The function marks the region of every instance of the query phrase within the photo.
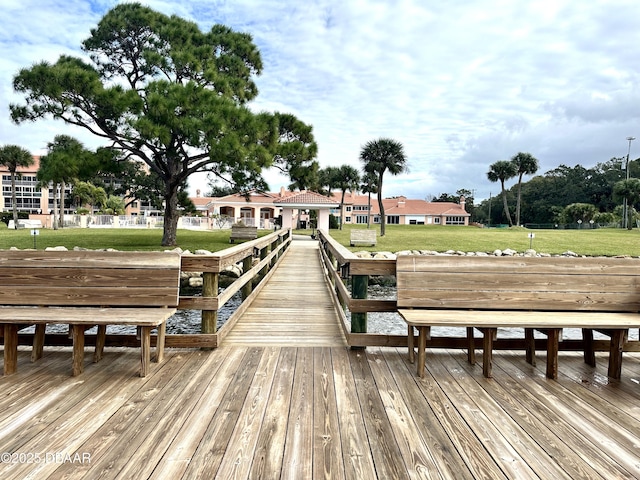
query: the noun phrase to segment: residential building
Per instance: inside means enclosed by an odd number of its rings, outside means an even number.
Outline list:
[[[341,210],[340,208],[341,192],[335,193],[329,198],[313,192],[291,192],[281,188],[279,193],[252,192],[248,195],[234,194],[221,197],[196,197],[191,199],[199,210],[220,222],[224,218],[229,224],[241,221],[247,225],[270,229],[278,216],[282,215],[284,227],[291,217],[292,227],[308,225],[309,211],[316,210],[323,216],[318,225],[324,225],[324,215],[328,218],[329,213],[342,218],[345,224],[367,224],[368,219],[373,224],[380,224],[380,214],[376,197],[372,197],[370,204],[368,195],[346,194]],[[387,224],[413,225],[469,225],[470,214],[465,210],[465,199],[461,196],[460,203],[446,202],[428,202],[424,200],[414,200],[401,196],[383,200]]]

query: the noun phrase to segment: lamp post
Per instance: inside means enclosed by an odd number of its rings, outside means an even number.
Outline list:
[[[629,180],[630,176],[629,165],[630,154],[631,142],[636,139],[632,135],[625,138],[629,143],[625,166],[626,170],[626,180]],[[623,201],[623,228],[627,228],[628,224],[628,214],[627,210],[628,210],[627,200],[626,195]]]

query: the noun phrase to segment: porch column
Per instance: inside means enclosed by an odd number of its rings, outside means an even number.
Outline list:
[[[282,209],[282,228],[284,229],[293,228],[293,209],[291,208],[286,208],[286,207]]]
[[[330,215],[328,209],[319,209],[318,214],[318,223],[317,228],[321,230],[329,231],[329,219]]]

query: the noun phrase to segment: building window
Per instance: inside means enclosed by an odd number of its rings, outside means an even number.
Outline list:
[[[400,217],[397,215],[389,215],[391,216],[387,216],[387,224],[399,224],[400,222]]]
[[[352,211],[352,207],[350,206],[346,206],[345,209],[346,212],[350,212]]]
[[[381,216],[377,215],[373,217],[373,223],[376,224],[380,224],[380,217]]]
[[[447,216],[446,219],[446,224],[449,225],[464,225],[465,223],[465,217],[461,216]]]
[[[436,217],[432,220],[434,220],[434,224],[438,224],[442,223],[440,221],[440,217]]]
[[[345,217],[345,223],[351,223],[351,217],[349,216],[347,217]]]
[[[356,223],[359,224],[367,224],[367,216],[365,215],[357,215],[356,218]]]
[[[354,212],[355,211],[368,211],[369,209],[368,205],[357,205],[353,207]]]

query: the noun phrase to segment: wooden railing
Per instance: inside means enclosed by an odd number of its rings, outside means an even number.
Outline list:
[[[367,314],[374,312],[397,312],[397,300],[382,300],[368,299],[369,276],[396,276],[396,259],[366,259],[360,258],[334,239],[326,231],[318,230],[318,237],[320,242],[322,259],[328,279],[333,286],[336,302],[351,312],[351,324],[348,326],[345,311],[341,315],[348,344],[352,347],[381,346],[407,346],[407,335],[398,335],[371,333],[367,331]],[[428,342],[429,348],[467,348],[466,338],[445,336],[439,337],[433,336]],[[525,349],[524,338],[505,339],[497,339],[493,349]],[[583,340],[562,340],[561,350],[583,350]],[[609,351],[609,340],[597,340],[593,345],[597,351]],[[625,344],[625,351],[640,351],[640,341],[630,341]],[[544,339],[539,339],[537,347],[540,351],[545,349]],[[351,282],[351,294],[345,283]]]
[[[180,296],[178,309],[187,310],[202,310],[201,333],[188,334],[166,334],[165,346],[179,348],[213,348],[217,347],[273,273],[275,267],[286,253],[292,239],[291,229],[283,229],[258,238],[209,255],[183,255],[181,261],[181,270],[185,272],[202,272],[203,278],[202,296]],[[238,291],[242,291],[243,302],[217,331],[218,312]],[[243,274],[218,295],[219,278],[222,271],[241,262],[243,266]],[[140,346],[135,335],[119,334],[107,334],[106,346]],[[67,334],[46,334],[46,345],[72,345]],[[33,342],[33,334],[19,334],[19,344],[28,345]],[[86,335],[86,345],[95,345],[95,335]],[[259,281],[254,289],[254,284],[259,277]],[[155,335],[151,341],[155,345]]]

